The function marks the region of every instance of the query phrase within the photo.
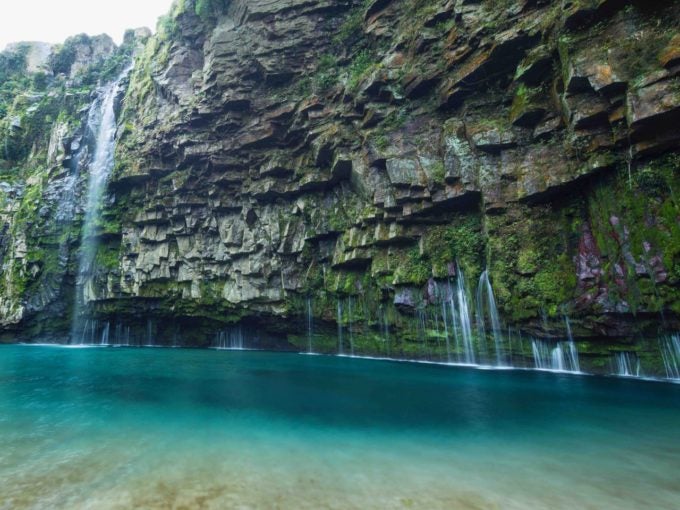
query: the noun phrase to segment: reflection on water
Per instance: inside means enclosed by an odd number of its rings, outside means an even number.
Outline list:
[[[526,372],[490,371],[340,358],[263,353],[177,350],[73,349],[9,346],[0,348],[0,508],[338,508],[515,509],[538,508],[677,508],[680,500],[680,419],[680,388],[674,385]]]

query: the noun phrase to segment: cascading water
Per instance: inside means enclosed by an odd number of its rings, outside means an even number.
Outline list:
[[[612,364],[613,374],[624,377],[640,377],[641,371],[640,360],[636,353],[632,352],[617,352],[612,355]]]
[[[457,321],[460,326],[463,347],[464,359],[465,363],[470,364],[475,364],[476,360],[473,343],[470,310],[465,282],[464,275],[461,269],[457,267],[456,294],[456,299],[458,306],[458,319]],[[450,306],[453,307],[453,300],[452,298]]]
[[[383,343],[384,341],[385,351],[386,355],[389,357],[391,352],[390,349],[390,345],[389,322],[386,307],[381,305],[379,312],[379,317],[380,327]]]
[[[215,335],[214,347],[218,349],[237,350],[243,350],[245,345],[243,332],[241,327],[229,328],[219,332]]]
[[[147,319],[146,330],[146,341],[145,346],[149,347],[153,347],[155,343],[154,340],[154,333],[155,325],[153,320],[151,319]]]
[[[469,304],[467,296],[467,290],[463,273],[460,268],[456,267],[456,279],[455,288],[449,280],[444,288],[435,283],[435,294],[440,306],[443,331],[446,344],[447,361],[468,364],[476,364],[476,356],[474,348]],[[450,345],[453,339],[454,348]],[[455,352],[455,361],[453,352]]]
[[[449,324],[448,316],[447,311],[448,304],[451,300],[442,299],[441,302],[442,319],[445,337],[447,357],[447,361],[452,363],[452,356],[450,339]],[[450,293],[451,287],[449,282],[448,289]],[[452,317],[452,321],[455,321],[455,317],[456,316]],[[454,336],[455,334],[455,325],[454,327]]]
[[[580,372],[580,365],[578,357],[578,351],[572,335],[571,325],[568,316],[564,317],[567,335],[568,340],[566,346],[569,364],[572,369],[571,371]]]
[[[342,301],[338,299],[337,306],[337,321],[338,343],[338,355],[344,355],[343,336],[343,329],[342,320],[343,312]]]
[[[87,125],[88,137],[93,141],[93,155],[89,165],[89,173],[87,195],[78,264],[75,305],[71,338],[73,343],[78,338],[77,333],[80,327],[85,306],[94,298],[93,268],[98,246],[96,231],[101,212],[101,202],[110,173],[114,165],[115,136],[116,130],[115,101],[121,83],[132,68],[128,67],[115,81],[101,88],[88,113]]]
[[[307,331],[308,349],[308,353],[313,353],[313,318],[312,303],[311,298],[308,297],[306,301],[306,313]]]
[[[114,329],[114,344],[120,346],[130,346],[130,326],[125,326],[121,323],[117,322]]]
[[[680,380],[680,334],[676,334],[667,337],[661,340],[661,353],[667,378],[673,380]]]
[[[79,342],[74,342],[72,343],[87,344],[95,344],[94,340],[96,332],[97,326],[97,321],[91,320],[86,320],[82,329],[80,337]]]
[[[348,329],[350,346],[350,350],[351,356],[355,355],[354,343],[353,322],[353,307],[352,298],[350,295],[348,298],[348,304],[347,308],[348,316]]]
[[[480,276],[477,294],[477,316],[478,332],[481,340],[486,339],[486,315],[488,315],[494,340],[495,350],[496,366],[506,366],[503,351],[503,336],[498,312],[492,287],[489,278],[487,269]]]
[[[421,344],[421,349],[423,354],[429,359],[430,355],[428,348],[426,339],[427,327],[426,322],[427,322],[425,309],[424,306],[419,306],[416,311],[417,323],[417,328],[418,338]]]
[[[432,281],[432,289],[435,307],[428,313],[424,310],[418,310],[418,329],[425,349],[425,337],[428,327],[428,321],[434,321],[434,329],[436,330],[438,347],[442,346],[440,341],[443,334],[446,347],[446,361],[450,363],[462,363],[474,365],[476,361],[476,356],[472,336],[472,329],[464,273],[456,266],[456,282],[454,286],[450,280],[445,284]],[[431,355],[431,351],[427,351],[427,355]]]
[[[544,341],[535,339],[532,342],[532,351],[536,369],[576,373],[580,373],[580,366],[578,358],[578,352],[575,343],[568,341],[558,342],[552,345]]]
[[[104,326],[102,332],[100,345],[106,346],[110,345],[110,322],[107,321]]]

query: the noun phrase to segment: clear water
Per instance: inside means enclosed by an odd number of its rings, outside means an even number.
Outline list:
[[[0,346],[0,508],[205,508],[366,509],[370,508],[523,509],[675,509],[680,508],[680,386],[669,384],[523,371],[473,369],[331,357],[239,351]]]

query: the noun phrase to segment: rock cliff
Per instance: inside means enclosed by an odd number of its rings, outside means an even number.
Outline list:
[[[663,370],[656,339],[680,327],[680,156],[680,3],[672,1],[550,0],[183,0],[159,22],[157,35],[131,34],[123,48],[80,39],[73,50],[55,49],[50,70],[37,70],[44,90],[1,95],[0,137],[4,141],[0,253],[3,266],[0,317],[10,336],[67,335],[74,295],[74,262],[78,248],[87,153],[83,153],[83,113],[97,81],[103,82],[135,52],[135,65],[120,103],[115,167],[103,208],[99,247],[87,297],[92,318],[159,338],[166,345],[179,339],[192,345],[206,345],[238,328],[257,346],[295,349],[314,339],[316,351],[336,351],[336,334],[351,336],[352,348],[365,354],[384,354],[389,338],[393,355],[440,358],[444,350],[438,316],[443,295],[464,275],[472,309],[482,308],[473,299],[480,276],[488,275],[507,337],[565,338],[567,316],[588,370],[606,370],[612,353],[636,352],[652,373]],[[520,341],[505,347],[511,357],[528,357]]]

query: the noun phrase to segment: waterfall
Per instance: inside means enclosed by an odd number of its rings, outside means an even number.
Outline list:
[[[130,327],[128,326],[124,327],[123,323],[116,322],[114,330],[114,345],[121,346],[130,346]]]
[[[78,342],[72,342],[82,345],[90,345],[94,344],[95,333],[97,328],[97,321],[93,320],[86,320],[82,329],[82,333]]]
[[[635,352],[617,352],[612,355],[612,363],[613,373],[616,375],[626,377],[639,377],[641,374],[640,360]]]
[[[535,368],[542,370],[549,370],[563,372],[580,373],[580,367],[577,348],[573,341],[564,341],[554,344],[550,344],[544,341],[534,339],[532,342],[532,351],[534,359]]]
[[[458,322],[460,325],[461,334],[463,346],[465,363],[470,364],[475,364],[476,362],[472,336],[472,330],[470,312],[470,307],[468,301],[464,275],[461,269],[457,267],[456,296],[458,307]],[[452,295],[451,305],[453,314],[453,297]]]
[[[452,360],[449,329],[447,313],[447,305],[452,299],[444,300],[442,299],[441,303],[442,313],[442,319],[445,337],[447,357],[447,362],[451,363]],[[451,287],[449,282],[448,290],[451,291]],[[452,317],[452,321],[455,321],[455,317],[456,316]],[[454,327],[454,336],[455,334],[455,325]]]
[[[441,318],[443,334],[445,341],[447,362],[453,362],[471,364],[476,364],[476,356],[474,348],[470,313],[464,276],[462,270],[456,266],[457,277],[455,287],[449,279],[445,287],[433,281],[435,304],[439,304],[432,311],[438,336],[442,336],[438,320]],[[425,330],[427,317],[419,311],[418,316],[419,333]]]
[[[422,351],[425,356],[430,357],[430,355],[426,339],[426,335],[427,331],[425,310],[423,305],[419,305],[416,311],[417,321],[417,326],[418,338],[420,342]]]
[[[470,313],[464,276],[462,270],[457,267],[456,271],[457,275],[455,289],[450,280],[444,292],[438,292],[441,302],[441,313],[446,343],[448,362],[452,361],[450,340],[453,339],[457,355],[456,359],[457,363],[476,364],[476,357],[473,342]]]
[[[348,328],[350,347],[350,351],[352,357],[355,353],[354,347],[353,324],[353,315],[352,298],[350,295],[348,298]]]
[[[146,341],[145,346],[152,347],[154,346],[154,334],[153,336],[154,324],[152,320],[152,319],[147,318],[146,331]]]
[[[107,321],[102,331],[101,340],[100,344],[107,346],[111,344],[109,344],[110,330],[110,322]]]
[[[383,305],[381,305],[379,311],[379,316],[380,328],[382,336],[383,341],[385,346],[386,355],[389,357],[391,353],[390,345],[389,324],[387,313],[387,308]]]
[[[115,99],[119,91],[120,84],[132,67],[128,67],[115,81],[101,88],[89,111],[87,121],[87,135],[93,142],[93,153],[89,168],[87,195],[78,264],[75,305],[71,339],[75,339],[84,308],[95,296],[93,277],[93,272],[98,243],[96,232],[101,213],[100,205],[114,161],[116,124],[115,111]]]
[[[310,296],[306,300],[306,315],[307,329],[308,349],[308,353],[313,353],[313,319],[312,302]]]
[[[680,334],[676,334],[667,337],[661,340],[661,354],[667,378],[673,380],[680,380]]]
[[[479,335],[481,339],[486,339],[486,324],[485,317],[488,313],[494,339],[496,360],[496,366],[504,366],[505,362],[503,354],[503,339],[501,326],[498,312],[493,291],[488,274],[488,270],[485,270],[480,276],[477,293],[477,322]]]
[[[569,357],[570,366],[573,367],[571,371],[580,372],[580,365],[578,357],[578,351],[575,342],[574,342],[570,323],[569,319],[565,314],[565,321],[567,336],[567,353]]]
[[[573,337],[570,322],[568,316],[564,316],[566,330],[567,336],[567,338],[569,342],[573,342]]]
[[[549,347],[543,342],[539,340],[532,340],[532,352],[536,369],[552,369],[552,358]]]
[[[343,313],[342,300],[339,299],[337,302],[337,320],[338,342],[338,355],[344,355],[343,338],[343,330],[342,319]]]
[[[513,367],[515,366],[513,356],[513,349],[514,329],[508,325],[507,334],[507,340],[508,360],[509,366]]]
[[[214,347],[218,349],[237,350],[243,350],[245,345],[243,332],[241,326],[237,327],[229,328],[225,330],[218,332],[215,337],[214,343]]]

